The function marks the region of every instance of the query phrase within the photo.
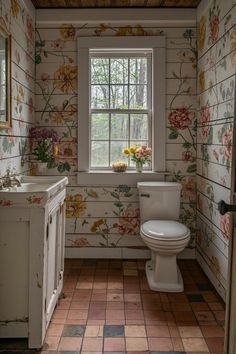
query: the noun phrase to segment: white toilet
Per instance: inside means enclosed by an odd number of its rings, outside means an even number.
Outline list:
[[[181,292],[184,290],[183,281],[180,271],[177,265],[176,258],[177,254],[184,250],[188,243],[190,238],[190,230],[184,225],[178,222],[180,209],[180,202],[181,184],[173,182],[138,182],[138,186],[140,206],[141,228],[140,235],[144,242],[152,251],[152,259],[146,262],[146,274],[149,285],[152,290],[167,292]]]

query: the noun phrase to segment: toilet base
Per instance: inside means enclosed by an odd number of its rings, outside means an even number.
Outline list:
[[[180,271],[178,267],[177,268],[177,282],[173,283],[168,283],[158,282],[155,278],[155,264],[154,260],[150,260],[146,262],[145,270],[146,268],[146,274],[149,286],[151,290],[165,292],[183,292],[184,288],[182,276]]]

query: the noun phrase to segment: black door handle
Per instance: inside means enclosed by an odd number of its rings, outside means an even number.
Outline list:
[[[228,212],[236,212],[236,205],[230,204],[225,203],[222,199],[218,204],[218,209],[221,215],[223,215]]]

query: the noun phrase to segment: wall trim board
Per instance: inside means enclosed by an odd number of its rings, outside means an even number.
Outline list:
[[[150,259],[151,255],[151,251],[147,249],[143,249],[121,248],[114,248],[92,247],[65,247],[65,258],[82,258],[87,259],[91,258],[102,259],[108,259],[112,258],[121,259]],[[178,259],[195,259],[195,249],[190,249],[186,248],[178,257]]]
[[[113,22],[134,24],[141,23],[160,25],[163,27],[169,27],[173,26],[181,27],[196,26],[197,9],[156,9],[158,10],[150,9],[145,10],[143,9],[124,9],[126,10],[119,9],[119,11],[112,9],[65,9],[61,10],[47,9],[40,9],[36,11],[36,23],[38,26],[47,24],[51,27],[62,22],[67,22],[71,24],[90,23],[102,23],[104,22],[115,23]]]

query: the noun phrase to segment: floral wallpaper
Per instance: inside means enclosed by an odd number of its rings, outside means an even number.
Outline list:
[[[222,199],[229,203],[230,196],[233,136],[233,125],[235,112],[234,107],[236,59],[236,0],[211,0],[206,8],[198,12],[198,92],[199,102],[197,132],[197,233],[197,259],[220,294],[225,299],[227,272],[228,247],[230,227],[230,219],[228,214],[221,216],[217,209],[217,203]]]
[[[30,169],[29,158],[30,151],[29,148],[29,128],[34,122],[34,93],[35,71],[34,53],[35,43],[35,17],[35,12],[31,3],[26,0],[10,0],[6,1],[0,1],[0,23],[12,36],[12,46],[11,50],[12,54],[11,62],[12,80],[12,129],[0,130],[0,175],[6,174],[6,168],[14,169],[19,173],[28,174]]]
[[[76,185],[77,155],[77,108],[77,89],[76,38],[80,36],[138,36],[165,35],[167,39],[167,66],[166,81],[167,85],[166,104],[166,135],[167,151],[166,160],[167,168],[171,173],[167,180],[182,182],[183,188],[181,210],[181,220],[191,228],[192,235],[187,252],[194,256],[196,225],[196,214],[195,210],[196,198],[196,126],[196,28],[164,28],[145,26],[144,24],[115,26],[106,23],[84,24],[77,25],[69,23],[46,26],[41,25],[36,28],[36,124],[43,129],[47,128],[55,130],[59,137],[59,149],[55,167],[48,170],[48,174],[68,174],[70,184],[67,190],[66,231],[66,256],[80,257],[86,252],[92,256],[96,255],[93,250],[104,249],[104,257],[110,249],[115,252],[108,254],[120,257],[140,255],[146,255],[146,249],[139,235],[139,207],[137,189],[133,186],[96,187],[90,188],[86,186],[80,187]]]

